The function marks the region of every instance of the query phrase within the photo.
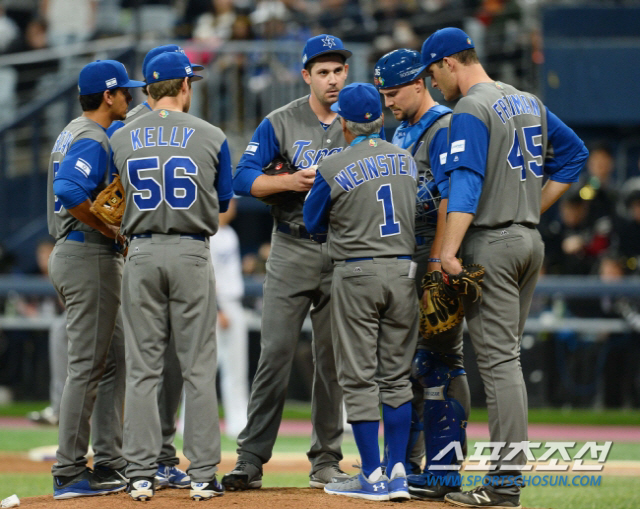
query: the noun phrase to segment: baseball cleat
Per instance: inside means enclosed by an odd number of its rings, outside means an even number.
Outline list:
[[[116,469],[101,465],[95,465],[94,468],[94,477],[98,480],[103,483],[116,481],[121,483],[128,484],[129,480],[125,473],[126,465],[122,468]]]
[[[191,498],[196,501],[200,501],[207,500],[216,496],[222,496],[224,492],[224,487],[220,484],[215,475],[212,481],[199,483],[194,481],[190,483],[191,488],[190,495]]]
[[[319,470],[311,474],[309,484],[313,488],[324,488],[326,484],[342,482],[348,480],[351,476],[340,469],[339,465],[336,463],[322,468]]]
[[[176,466],[174,465],[168,465],[158,464],[158,469],[155,475],[156,485],[156,489],[169,488],[189,488],[191,485],[191,481],[190,476]]]
[[[123,480],[113,479],[106,480],[98,478],[90,469],[86,468],[83,472],[75,476],[54,476],[54,480],[53,484],[54,490],[54,499],[59,500],[87,496],[104,495],[121,491],[125,489],[128,485]]]
[[[388,484],[389,499],[392,501],[396,501],[401,502],[405,500],[410,500],[411,497],[408,490],[408,485],[406,473],[403,463],[397,463],[392,470]]]
[[[389,481],[386,476],[380,475],[375,482],[370,482],[361,472],[345,481],[337,483],[329,483],[324,487],[324,491],[331,495],[340,495],[355,498],[359,498],[374,501],[389,501],[388,483]]]
[[[443,501],[446,494],[453,493],[461,492],[460,480],[448,475],[445,477],[434,476],[431,472],[426,472],[421,474],[410,475],[407,477],[408,481],[408,489],[412,498],[422,500]]]
[[[154,485],[154,477],[135,477],[130,480],[128,491],[129,494],[132,499],[138,501],[148,501],[153,497],[155,492]]]
[[[470,491],[454,493],[450,493],[445,496],[445,501],[460,507],[467,507],[491,509],[493,508],[498,509],[506,508],[515,509],[521,509],[520,500],[519,495],[505,495],[497,493],[489,489],[485,486],[479,486]]]
[[[32,411],[27,414],[27,418],[31,421],[35,423],[49,425],[53,426],[57,426],[59,422],[59,417],[52,407],[49,406],[40,411]]]
[[[246,461],[238,461],[234,469],[229,473],[224,475],[222,479],[222,484],[226,489],[231,491],[253,489],[257,489],[262,487],[262,468]]]

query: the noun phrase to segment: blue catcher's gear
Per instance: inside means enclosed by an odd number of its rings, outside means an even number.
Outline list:
[[[433,475],[437,477],[445,476],[451,469],[444,468],[438,469],[433,466],[444,467],[459,464],[461,459],[457,458],[455,448],[451,448],[442,458],[435,460],[437,455],[452,442],[459,442],[460,446],[459,450],[463,448],[466,440],[466,434],[467,416],[461,403],[455,399],[448,396],[449,383],[455,378],[466,373],[463,368],[451,369],[449,366],[454,364],[459,356],[418,349],[412,364],[412,375],[424,388],[424,403],[423,422],[425,439],[426,459],[424,474]]]
[[[416,200],[416,221],[420,221],[426,223],[435,225],[437,223],[438,207],[439,207],[441,198],[436,184],[434,180],[426,182],[419,185]]]
[[[386,54],[379,59],[374,68],[374,84],[378,90],[402,85],[410,82],[418,78],[423,72],[425,68],[421,61],[421,57],[419,52],[407,49],[398,49]]]

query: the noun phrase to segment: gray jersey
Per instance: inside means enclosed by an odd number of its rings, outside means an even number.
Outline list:
[[[47,199],[47,214],[49,234],[56,239],[60,239],[73,230],[91,232],[97,231],[74,217],[65,209],[54,194],[53,189],[53,182],[60,166],[70,148],[81,139],[96,140],[100,144],[107,154],[109,153],[109,144],[106,132],[99,124],[85,117],[81,116],[71,121],[64,129],[57,138],[51,153],[48,170]],[[103,168],[92,168],[82,163],[76,163],[82,165],[80,170],[87,173],[87,179],[89,173],[94,172],[104,173],[106,180],[108,173],[108,157]],[[103,182],[92,191],[91,197],[94,198],[105,186],[107,182]]]
[[[495,228],[514,223],[532,226],[539,224],[543,167],[548,148],[547,133],[547,118],[544,107],[537,97],[500,82],[475,84],[455,107],[452,124],[450,153],[447,162],[447,172],[460,166],[484,173],[482,193],[472,225],[478,227]],[[479,156],[466,148],[466,137],[473,136],[473,128],[482,127],[483,123],[490,135],[486,155],[486,165],[479,162]],[[479,145],[474,143],[474,149]]]
[[[164,110],[156,110],[133,120],[113,134],[111,142],[115,164],[119,171],[126,194],[127,204],[123,218],[121,230],[125,235],[141,234],[146,232],[165,233],[189,233],[210,236],[217,232],[219,203],[215,183],[217,179],[221,152],[227,138],[220,129],[187,113]]]
[[[407,151],[378,138],[370,138],[324,160],[318,170],[330,189],[331,208],[329,218],[329,254],[335,261],[359,257],[376,257],[412,255],[415,249],[415,207],[417,170],[415,161]]]

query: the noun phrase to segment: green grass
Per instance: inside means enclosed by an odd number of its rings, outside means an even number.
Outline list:
[[[40,474],[0,474],[0,498],[4,499],[13,494],[17,494],[20,500],[26,497],[31,497],[45,495],[52,495],[53,480],[50,474],[38,473]]]

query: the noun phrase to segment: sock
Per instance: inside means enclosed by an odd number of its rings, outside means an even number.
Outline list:
[[[394,466],[398,463],[405,463],[407,446],[409,440],[411,421],[411,403],[410,401],[394,409],[390,405],[382,404],[385,437],[388,444],[388,457],[387,472],[391,472]]]
[[[362,472],[368,478],[376,469],[380,467],[380,453],[378,441],[378,437],[379,421],[360,421],[351,423],[356,444],[362,460]]]

